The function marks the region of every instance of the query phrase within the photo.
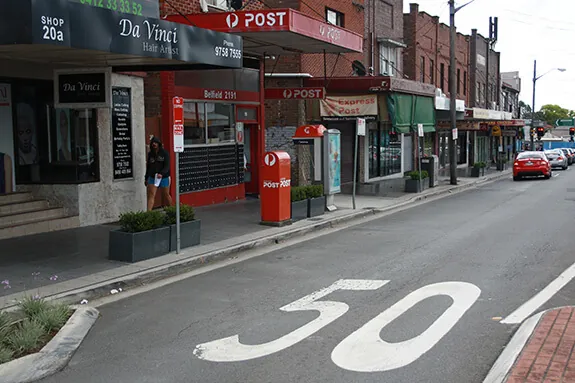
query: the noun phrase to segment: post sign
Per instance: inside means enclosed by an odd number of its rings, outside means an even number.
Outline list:
[[[184,112],[183,105],[184,107],[184,102],[183,98],[179,97],[173,97],[173,134],[174,148],[174,152],[180,153],[184,151]]]
[[[266,99],[295,99],[299,100],[308,99],[324,99],[326,94],[325,88],[321,87],[311,87],[307,88],[266,88],[264,91],[264,95]]]
[[[277,226],[287,223],[291,220],[291,161],[288,153],[281,151],[265,152],[261,166],[261,187],[260,191],[261,217],[262,224]]]
[[[366,120],[363,118],[358,118],[357,121],[357,135],[360,136],[365,136],[366,134]]]
[[[418,136],[420,137],[424,137],[424,133],[423,124],[417,124],[418,132]]]
[[[55,103],[55,108],[105,108],[110,107],[111,101],[110,71],[106,69],[100,70],[80,70],[64,72],[62,71],[55,71],[54,79],[55,83],[54,89]]]
[[[131,88],[118,87],[112,89],[112,141],[113,149],[112,153],[113,169],[113,176],[115,180],[129,178],[133,178],[133,156],[132,143]]]

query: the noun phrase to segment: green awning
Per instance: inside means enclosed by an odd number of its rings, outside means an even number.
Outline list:
[[[423,128],[424,132],[435,132],[435,110],[433,98],[406,94],[392,93],[387,96],[387,101],[390,119],[395,130],[400,133],[404,133],[417,132],[417,128],[418,124],[423,124]]]

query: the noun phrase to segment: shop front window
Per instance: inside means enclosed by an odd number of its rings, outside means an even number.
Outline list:
[[[433,133],[425,133],[423,139],[423,156],[428,157],[434,154],[434,138],[435,134]]]
[[[184,145],[199,145],[225,143],[235,143],[236,138],[236,134],[234,114],[234,105],[223,103],[184,102]]]
[[[61,184],[93,182],[99,181],[97,109],[53,109],[52,82],[40,82],[28,84],[20,84],[16,82],[12,84],[13,94],[13,117],[15,157],[16,184],[44,183]]]
[[[463,164],[467,163],[467,132],[463,131],[459,131],[458,133],[457,146],[457,163],[459,164]]]
[[[383,177],[399,173],[401,172],[401,144],[400,135],[392,130],[391,126],[384,124],[378,124],[381,126],[373,125],[369,132],[368,142],[369,148],[369,178]]]

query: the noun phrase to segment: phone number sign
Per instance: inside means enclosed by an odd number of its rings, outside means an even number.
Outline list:
[[[69,0],[72,2],[79,3],[88,6],[107,9],[112,11],[146,17],[159,18],[159,0]]]

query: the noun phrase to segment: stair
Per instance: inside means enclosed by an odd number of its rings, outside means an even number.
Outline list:
[[[24,193],[11,193],[0,196],[0,239],[4,239],[60,230],[74,228],[79,226],[79,217],[75,216],[67,216],[64,208],[58,207],[50,207],[47,200],[43,200],[35,199],[32,194],[23,192]]]

